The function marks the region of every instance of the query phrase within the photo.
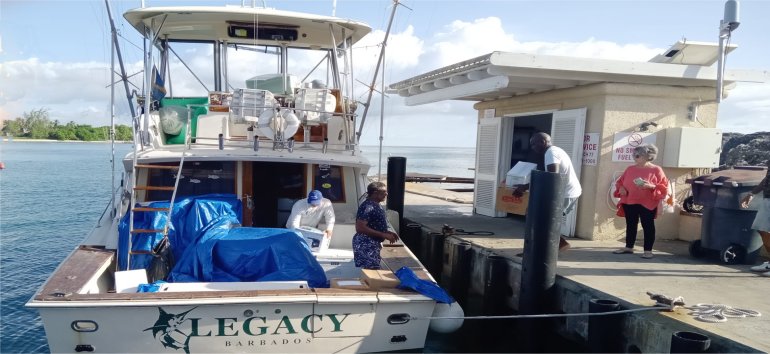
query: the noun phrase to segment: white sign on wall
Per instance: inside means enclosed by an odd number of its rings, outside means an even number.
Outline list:
[[[612,157],[612,161],[617,162],[627,162],[632,163],[634,162],[633,153],[634,148],[641,145],[651,144],[655,144],[656,140],[656,135],[651,133],[629,132],[619,132],[615,134],[614,139]]]
[[[582,165],[596,166],[598,162],[599,154],[599,133],[587,133],[584,136],[583,151]]]
[[[495,116],[495,109],[485,109],[483,112],[483,118],[494,118]]]

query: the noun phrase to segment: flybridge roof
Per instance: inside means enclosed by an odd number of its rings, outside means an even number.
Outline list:
[[[716,87],[717,68],[700,65],[689,65],[649,62],[639,62],[500,52],[494,52],[489,54],[454,64],[405,80],[389,85],[391,89],[397,90],[400,96],[406,97],[405,103],[411,106],[447,100],[487,101],[540,92],[604,82],[687,86]],[[725,86],[737,82],[770,82],[769,71],[743,70],[733,70],[725,72],[724,79]]]
[[[358,41],[371,31],[370,27],[364,23],[347,19],[264,8],[196,6],[178,6],[174,7],[152,7],[129,10],[123,16],[139,33],[144,33],[145,26],[150,27],[155,18],[155,30],[162,24],[158,38],[167,38],[171,40],[204,41],[225,40],[230,43],[260,45],[275,45],[280,41],[267,39],[240,38],[234,37],[228,33],[232,24],[247,27],[266,27],[297,30],[297,40],[287,41],[290,47],[298,47],[324,49],[331,49],[333,41],[330,27],[331,23],[337,46],[346,37],[352,37],[353,43]]]

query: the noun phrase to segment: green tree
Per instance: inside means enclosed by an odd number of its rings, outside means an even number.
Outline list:
[[[49,139],[53,139],[62,141],[67,140],[78,140],[78,139],[73,129],[69,129],[65,127],[59,127],[52,131],[49,135]]]
[[[99,140],[99,135],[94,130],[94,128],[89,125],[78,125],[74,132],[78,140],[87,141],[92,141]]]
[[[17,118],[13,120],[4,121],[4,125],[1,131],[7,135],[16,136],[22,136],[24,133],[24,127],[25,121],[21,118]]]
[[[115,140],[124,141],[131,141],[132,139],[132,130],[130,126],[126,125],[116,125]]]
[[[48,110],[44,108],[32,111],[31,112],[23,114],[27,129],[28,129],[29,137],[35,139],[44,139],[48,138],[50,132],[53,127],[53,123],[49,118]]]

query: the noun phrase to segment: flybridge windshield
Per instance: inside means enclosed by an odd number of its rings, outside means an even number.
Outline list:
[[[255,85],[257,79],[271,74],[276,75],[283,73],[282,67],[281,52],[285,49],[287,57],[285,71],[289,77],[290,87],[297,87],[314,82],[321,83],[327,87],[333,87],[333,76],[330,66],[328,51],[299,48],[283,48],[279,46],[258,46],[238,44],[229,44],[226,49],[220,66],[222,91],[230,91]],[[169,73],[166,88],[170,97],[184,97],[207,96],[210,91],[215,91],[215,56],[214,44],[210,42],[169,42],[172,51],[169,55],[167,69]]]

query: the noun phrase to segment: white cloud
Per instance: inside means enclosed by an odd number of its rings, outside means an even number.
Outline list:
[[[770,131],[770,83],[759,84],[755,83],[739,83],[733,90],[729,91],[728,97],[721,102],[719,109],[717,126],[726,132],[752,133],[759,131]]]
[[[580,42],[520,42],[513,33],[505,32],[499,17],[486,17],[469,22],[452,20],[430,37],[419,38],[412,26],[390,34],[385,73],[388,84],[494,51],[501,51],[611,59],[645,61],[664,50],[641,44],[621,44],[590,38]],[[46,62],[32,58],[25,60],[0,63],[0,117],[12,119],[34,109],[49,108],[52,118],[65,122],[70,120],[95,125],[104,125],[109,123],[109,90],[105,88],[110,82],[109,63],[91,62],[76,63]],[[415,146],[473,146],[475,142],[477,112],[472,109],[472,102],[448,101],[407,108],[401,98],[394,94],[386,101],[385,144]],[[770,125],[770,85],[739,84],[720,107],[719,125],[726,131],[752,132]],[[384,32],[375,30],[357,44],[354,54],[354,71],[358,80],[370,84]],[[228,51],[230,85],[244,88],[246,79],[261,73],[274,72],[277,62],[258,68],[252,64],[257,55],[268,56],[243,50]],[[199,46],[180,46],[175,49],[212,90],[213,77],[209,64],[212,51]],[[173,92],[176,96],[205,95],[205,91],[194,77],[188,74],[182,63],[171,57]],[[375,95],[371,104],[362,143],[378,144],[380,105],[379,95]],[[299,51],[291,60],[290,67],[296,67],[302,76],[322,58],[318,55]],[[122,85],[118,85],[116,93],[118,121],[124,125],[128,122],[128,111]],[[126,63],[128,75],[143,69],[141,61]],[[355,90],[357,100],[365,101],[366,87],[358,83]],[[143,87],[140,74],[131,79],[139,87]],[[379,77],[376,86],[380,87]]]

